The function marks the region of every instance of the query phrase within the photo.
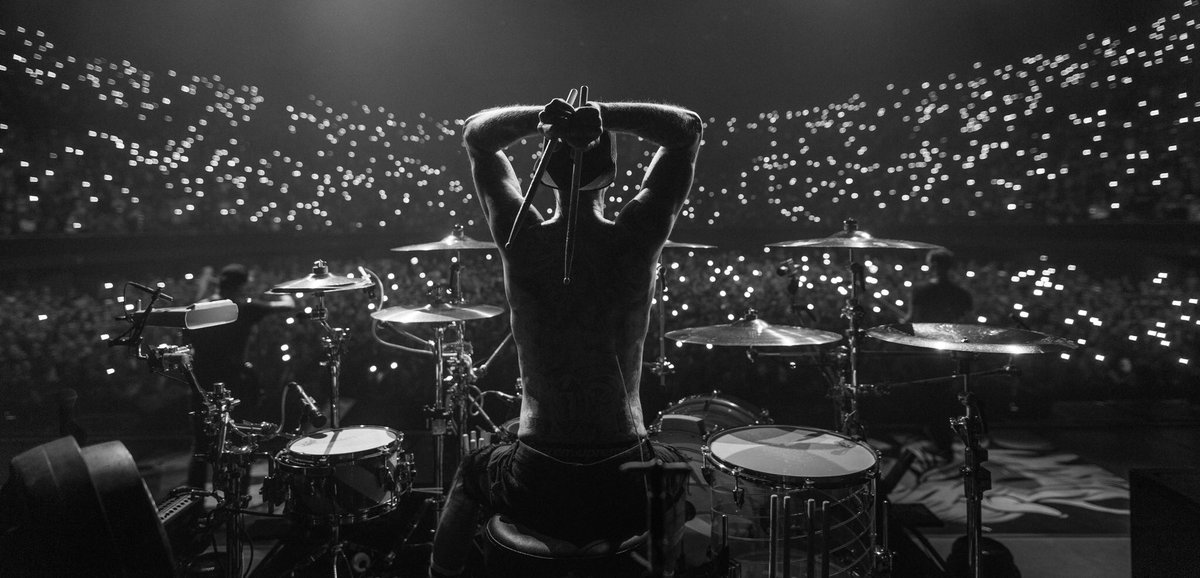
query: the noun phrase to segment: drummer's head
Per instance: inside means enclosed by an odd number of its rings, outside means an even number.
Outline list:
[[[580,193],[595,193],[602,203],[604,190],[614,182],[616,171],[616,151],[611,133],[604,132],[593,147],[584,152],[582,159],[582,171],[580,175]],[[573,164],[573,149],[567,146],[558,146],[546,161],[547,165],[541,184],[560,192],[568,192],[571,187]]]

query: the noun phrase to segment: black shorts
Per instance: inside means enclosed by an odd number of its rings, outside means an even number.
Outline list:
[[[610,456],[581,463],[568,462],[548,455],[520,442],[487,446],[464,457],[460,470],[466,495],[481,504],[487,514],[503,514],[542,533],[579,543],[600,539],[621,540],[647,530],[647,481],[643,472],[621,472],[620,466],[628,462],[645,462],[660,458],[664,463],[687,462],[686,458],[671,446],[643,439],[641,443],[624,450],[616,450]],[[675,477],[678,481],[669,483],[665,491],[666,508],[685,498],[687,478]]]

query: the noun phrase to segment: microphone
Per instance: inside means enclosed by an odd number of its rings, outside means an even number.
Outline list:
[[[801,270],[802,265],[795,263],[793,259],[790,258],[779,264],[776,270],[777,276],[786,276],[795,274]]]
[[[293,386],[300,398],[301,402],[305,409],[305,413],[313,426],[318,428],[322,427],[326,424],[327,420],[326,416],[321,412],[313,398],[307,394],[305,390],[297,382],[291,382],[289,385]]]
[[[172,302],[175,300],[169,295],[164,293],[159,289],[153,289],[144,285],[135,282],[129,281],[128,284],[148,294],[156,295],[160,298],[168,302]]]

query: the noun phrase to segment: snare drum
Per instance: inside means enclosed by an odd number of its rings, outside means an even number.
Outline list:
[[[317,432],[292,440],[277,456],[277,476],[284,493],[285,511],[308,521],[324,523],[352,523],[376,518],[393,510],[401,497],[412,488],[412,463],[402,451],[403,434],[390,428],[370,426],[354,426]]]
[[[728,553],[734,575],[743,578],[783,575],[867,577],[873,566],[875,481],[879,472],[876,452],[867,445],[831,431],[784,425],[762,425],[729,429],[711,436],[702,450],[709,477],[712,506],[712,551]]]

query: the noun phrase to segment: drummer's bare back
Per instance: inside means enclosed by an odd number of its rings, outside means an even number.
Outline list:
[[[610,221],[581,221],[569,284],[563,284],[562,228],[552,221],[530,229],[506,256],[506,280],[513,332],[518,344],[524,387],[519,437],[527,443],[562,446],[604,445],[631,442],[645,435],[639,392],[643,346],[647,330],[656,261],[659,234],[641,235]]]

